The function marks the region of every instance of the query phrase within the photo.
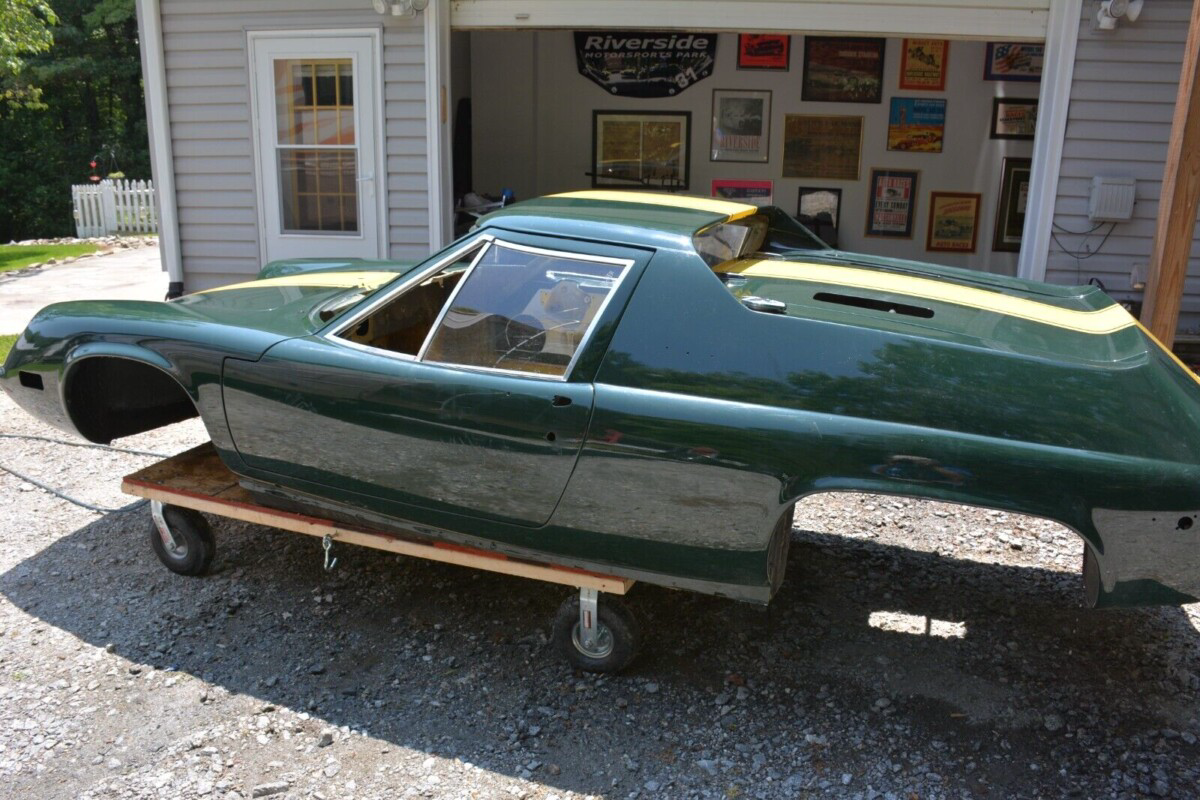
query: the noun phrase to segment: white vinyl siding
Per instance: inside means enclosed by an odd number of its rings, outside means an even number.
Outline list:
[[[1167,148],[1191,6],[1186,0],[1159,0],[1148,4],[1135,24],[1122,19],[1115,31],[1094,31],[1090,17],[1096,12],[1092,3],[1084,3],[1054,217],[1056,241],[1051,240],[1047,257],[1046,281],[1076,285],[1097,277],[1118,300],[1140,300],[1143,293],[1131,291],[1130,274],[1135,265],[1145,265],[1150,257]],[[1093,227],[1086,214],[1092,177],[1100,175],[1136,178],[1136,199],[1132,221],[1104,225],[1089,235],[1073,235],[1062,230],[1081,232]],[[1180,323],[1181,330],[1195,330],[1200,323],[1200,247],[1194,240]],[[1072,253],[1089,257],[1077,259]]]
[[[176,180],[181,253],[188,292],[245,279],[261,267],[250,108],[247,30],[327,29],[383,27],[383,86],[389,256],[398,259],[418,259],[429,252],[426,163],[423,30],[421,18],[408,20],[376,15],[369,3],[347,4],[332,0],[244,0],[234,3],[163,0],[161,7],[169,114]]]

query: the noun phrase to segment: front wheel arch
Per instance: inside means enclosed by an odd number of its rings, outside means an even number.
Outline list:
[[[90,355],[72,361],[64,375],[62,391],[63,406],[77,432],[89,441],[106,444],[114,439],[147,431],[200,415],[195,402],[178,378],[158,365],[127,357],[110,355]]]

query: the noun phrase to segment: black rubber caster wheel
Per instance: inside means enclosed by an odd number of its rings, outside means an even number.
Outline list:
[[[215,554],[215,538],[208,523],[201,514],[193,510],[164,504],[162,508],[162,520],[167,528],[165,537],[152,513],[150,532],[151,546],[159,559],[169,570],[182,575],[199,576],[208,572]]]
[[[617,599],[605,596],[598,603],[597,637],[593,647],[585,648],[580,637],[579,613],[580,601],[577,594],[563,602],[555,616],[552,627],[552,639],[555,647],[576,668],[589,672],[612,673],[621,671],[635,659],[641,644],[641,626],[630,610]]]

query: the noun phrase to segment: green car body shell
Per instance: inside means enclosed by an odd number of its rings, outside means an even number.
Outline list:
[[[351,260],[287,261],[267,265],[257,281],[166,302],[86,301],[49,306],[35,317],[8,357],[0,383],[24,408],[49,423],[99,442],[199,413],[225,465],[266,498],[300,504],[408,535],[487,547],[522,557],[758,602],[772,597],[793,503],[821,492],[858,491],[934,499],[1034,515],[1066,524],[1084,539],[1087,598],[1094,605],[1180,604],[1200,594],[1200,383],[1106,295],[1093,287],[1054,286],[960,269],[852,254],[810,245],[710,267],[696,251],[696,234],[732,218],[697,201],[691,207],[581,195],[533,200],[489,215],[463,240],[419,265]],[[384,295],[460,248],[484,237],[516,245],[621,259],[629,265],[565,381],[550,381],[381,357],[336,336],[360,305]],[[751,294],[786,303],[786,314],[760,313],[740,301]]]

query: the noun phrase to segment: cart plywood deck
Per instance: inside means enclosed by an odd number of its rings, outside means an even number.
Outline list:
[[[599,594],[625,595],[635,583],[631,579],[591,572],[571,567],[526,561],[501,554],[445,542],[415,541],[392,533],[350,526],[331,520],[264,506],[238,482],[238,478],[222,462],[210,442],[127,475],[122,482],[123,492],[150,500],[153,523],[151,541],[157,555],[170,570],[190,576],[206,573],[215,552],[215,540],[206,520],[195,511],[322,538],[328,567],[332,564],[327,556],[333,542],[354,544],[409,556],[579,588],[579,598],[569,598],[555,618],[556,637],[566,637],[564,652],[577,667],[608,672],[623,667],[637,650],[638,627],[628,611],[609,600],[599,608]]]

